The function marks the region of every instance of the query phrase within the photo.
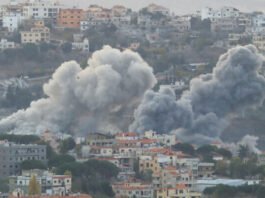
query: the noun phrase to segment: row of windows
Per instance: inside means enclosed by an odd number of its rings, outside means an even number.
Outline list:
[[[72,24],[73,26],[73,24],[80,25],[80,22],[75,22],[77,23],[73,22],[63,22],[64,25]]]

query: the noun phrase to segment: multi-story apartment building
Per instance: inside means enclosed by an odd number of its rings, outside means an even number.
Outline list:
[[[21,36],[21,42],[22,44],[31,43],[35,43],[33,44],[40,43],[49,43],[50,41],[50,30],[47,26],[46,28],[43,21],[38,21],[34,24],[36,25],[29,31],[22,31],[20,32]]]
[[[22,14],[18,12],[6,12],[8,13],[4,13],[2,17],[2,26],[8,30],[9,32],[13,32],[17,30],[18,30],[19,26],[22,22],[23,18]]]
[[[32,177],[34,175],[41,188],[41,193],[49,195],[66,195],[70,193],[71,191],[72,184],[72,180],[71,176],[67,175],[55,175],[52,173],[47,171],[39,170],[31,170],[27,171],[23,171],[21,176],[13,176],[9,177],[9,184],[10,190],[9,188],[10,193],[18,192],[21,196],[26,195],[28,195],[29,184]]]
[[[200,162],[198,165],[198,177],[201,178],[211,178],[213,176],[214,170],[214,163],[208,163]]]
[[[56,20],[58,14],[60,9],[63,8],[63,5],[59,4],[58,1],[50,0],[29,0],[23,7],[23,16],[28,19],[32,18],[35,19],[51,19]]]
[[[260,50],[265,51],[265,35],[263,34],[255,34],[253,37],[253,44]]]
[[[117,183],[112,186],[114,192],[116,196],[116,197],[120,197],[135,198],[133,197],[142,198],[149,198],[153,197],[153,192],[152,185],[150,184],[145,184],[137,182],[131,182],[129,183]]]
[[[16,144],[4,141],[0,142],[0,177],[6,177],[11,175],[15,175],[20,173],[20,163],[26,160],[38,160],[43,162],[46,163],[46,146],[44,145],[36,145],[32,144],[26,145],[20,144]]]
[[[183,184],[178,184],[175,186],[164,188],[160,188],[162,189],[157,190],[156,194],[156,198],[199,198],[201,197],[201,193],[195,192],[193,192]]]
[[[252,23],[252,31],[255,33],[263,33],[265,30],[265,14],[260,14],[258,15],[254,17],[253,16]]]
[[[59,14],[57,18],[57,24],[59,27],[68,28],[80,28],[80,22],[84,19],[85,15],[85,14],[84,10],[75,8],[71,8],[73,9],[60,9]]]
[[[214,21],[212,21],[211,26],[211,31],[214,32],[223,32],[230,33],[237,32],[241,29],[239,27],[238,20],[235,18],[218,18]]]
[[[215,9],[207,7],[206,7],[201,10],[201,18],[202,20],[206,19],[210,19],[211,21],[215,21],[216,19],[225,18],[229,18],[238,17],[240,15],[240,11],[238,9],[231,7],[223,7],[219,9]]]

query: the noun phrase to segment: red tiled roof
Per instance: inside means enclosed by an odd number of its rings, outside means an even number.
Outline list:
[[[124,133],[119,133],[115,135],[118,137],[134,137],[138,136],[138,134],[134,132],[122,132]]]

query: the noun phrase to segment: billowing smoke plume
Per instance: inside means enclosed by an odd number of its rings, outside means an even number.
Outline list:
[[[239,141],[237,145],[238,145],[238,147],[241,145],[246,146],[249,150],[251,152],[258,154],[262,153],[261,152],[257,147],[259,138],[255,136],[247,135],[245,136],[240,140],[242,141]]]
[[[97,131],[107,126],[113,129],[118,128],[118,123],[113,123],[109,120],[118,120],[122,123],[123,117],[122,112],[125,112],[139,102],[145,92],[154,86],[156,82],[152,69],[138,54],[128,50],[122,52],[116,49],[106,46],[102,50],[95,52],[88,61],[88,66],[83,70],[79,64],[73,61],[64,63],[57,69],[48,83],[44,85],[44,91],[47,97],[33,102],[29,108],[25,110],[21,110],[14,114],[0,121],[0,126],[1,132],[5,132],[9,131],[17,133],[37,133],[46,130],[50,130],[56,132],[92,132]]]
[[[157,93],[150,91],[147,92],[144,99],[135,112],[135,121],[130,127],[131,131],[143,132],[147,130],[152,130],[163,133],[175,130],[181,139],[188,141],[208,141],[219,138],[221,133],[227,125],[230,117],[237,115],[250,108],[254,108],[262,104],[265,98],[265,78],[259,74],[264,58],[253,45],[243,47],[237,47],[230,50],[219,58],[218,62],[212,73],[199,76],[190,82],[190,89],[183,94],[180,99],[176,101],[174,94],[168,90],[161,90]]]

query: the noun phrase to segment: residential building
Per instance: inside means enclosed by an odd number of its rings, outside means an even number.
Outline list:
[[[138,182],[130,182],[126,183],[117,183],[112,186],[114,192],[117,198],[119,197],[136,198],[134,197],[141,198],[149,198],[153,197],[153,192],[152,185],[150,184],[146,184]]]
[[[60,9],[64,7],[64,6],[58,3],[58,1],[52,0],[29,0],[23,7],[23,16],[27,19],[32,19],[30,18],[37,19],[51,19],[55,22],[58,15]]]
[[[29,193],[28,188],[29,190],[29,185],[30,181],[33,176],[33,174],[36,178],[36,179],[40,186],[42,195],[43,194],[50,195],[67,195],[71,192],[72,182],[72,177],[68,175],[56,175],[48,171],[40,170],[30,170],[26,171],[23,171],[21,176],[13,176],[9,177],[9,184],[10,190],[9,188],[10,193],[19,192],[21,196],[28,195]]]
[[[49,43],[50,41],[50,30],[49,28],[45,26],[43,21],[36,21],[34,25],[34,27],[32,27],[30,31],[22,31],[20,32],[21,36],[21,42],[22,44],[31,43],[35,43],[33,44],[40,43]]]
[[[83,40],[77,40],[72,43],[72,50],[77,50],[89,52],[89,42],[88,38],[84,38]]]
[[[139,139],[139,137],[137,133],[133,132],[122,132],[124,133],[119,133],[115,135],[116,140],[135,140]]]
[[[232,7],[223,7],[219,9],[215,9],[207,7],[206,7],[201,10],[201,18],[202,20],[206,19],[210,19],[211,21],[215,21],[216,19],[225,18],[230,18],[239,17],[240,13],[241,12],[237,9]]]
[[[253,44],[260,50],[265,51],[265,34],[255,34],[253,37]]]
[[[111,17],[111,21],[114,25],[118,26],[125,25],[130,25],[131,23],[131,17],[132,19],[131,15],[123,15],[119,16],[113,16]]]
[[[59,27],[68,28],[74,28],[79,29],[80,27],[80,22],[84,20],[85,14],[84,10],[82,9],[74,8],[70,8],[72,9],[60,9],[59,14],[57,18],[57,24]]]
[[[141,172],[149,170],[153,171],[151,172],[155,174],[159,172],[160,172],[161,168],[158,162],[156,157],[154,156],[147,156],[143,155],[139,157],[139,171]]]
[[[126,6],[119,5],[115,5],[111,10],[111,15],[114,16],[123,16],[127,14],[128,12],[128,8],[124,7]]]
[[[42,163],[46,163],[46,146],[44,145],[38,145],[30,144],[26,145],[22,144],[16,144],[5,141],[1,141],[0,144],[0,177],[6,177],[11,175],[15,175],[19,174],[21,170],[20,167],[21,162],[25,161],[26,160],[38,160],[44,162]]]
[[[22,23],[23,17],[21,14],[22,13],[14,12],[7,12],[9,13],[5,13],[2,17],[2,26],[8,30],[9,32],[13,32],[17,30],[18,30],[20,24]]]
[[[239,32],[239,27],[238,22],[236,18],[217,18],[217,19],[211,22],[211,31],[213,32],[217,32],[234,33]]]
[[[255,33],[263,33],[265,30],[265,14],[261,14],[254,16],[252,20],[252,32]]]
[[[7,39],[3,39],[3,37],[0,41],[0,50],[11,49],[13,49],[17,47],[17,44],[14,42],[8,41]]]
[[[146,8],[148,12],[154,14],[158,14],[156,13],[162,14],[167,16],[170,15],[170,11],[169,9],[159,5],[155,4],[150,4],[150,5],[146,7]]]
[[[108,134],[98,133],[90,133],[92,134],[88,134],[86,142],[87,142],[87,145],[92,146],[110,146],[114,144],[115,140],[114,136],[109,134],[108,136]]]
[[[185,17],[184,15],[184,17],[180,17],[172,18],[171,22],[170,20],[170,25],[171,25],[176,28],[178,32],[186,32],[190,31],[191,27],[191,17],[189,16]]]
[[[228,40],[230,45],[237,45],[241,40],[250,38],[250,35],[245,33],[230,33],[228,36]]]
[[[156,191],[156,198],[201,198],[201,193],[192,191],[183,184],[178,184],[175,186],[164,188],[162,188]]]
[[[211,178],[213,176],[214,170],[214,163],[210,163],[200,162],[198,165],[198,177],[201,178]]]

